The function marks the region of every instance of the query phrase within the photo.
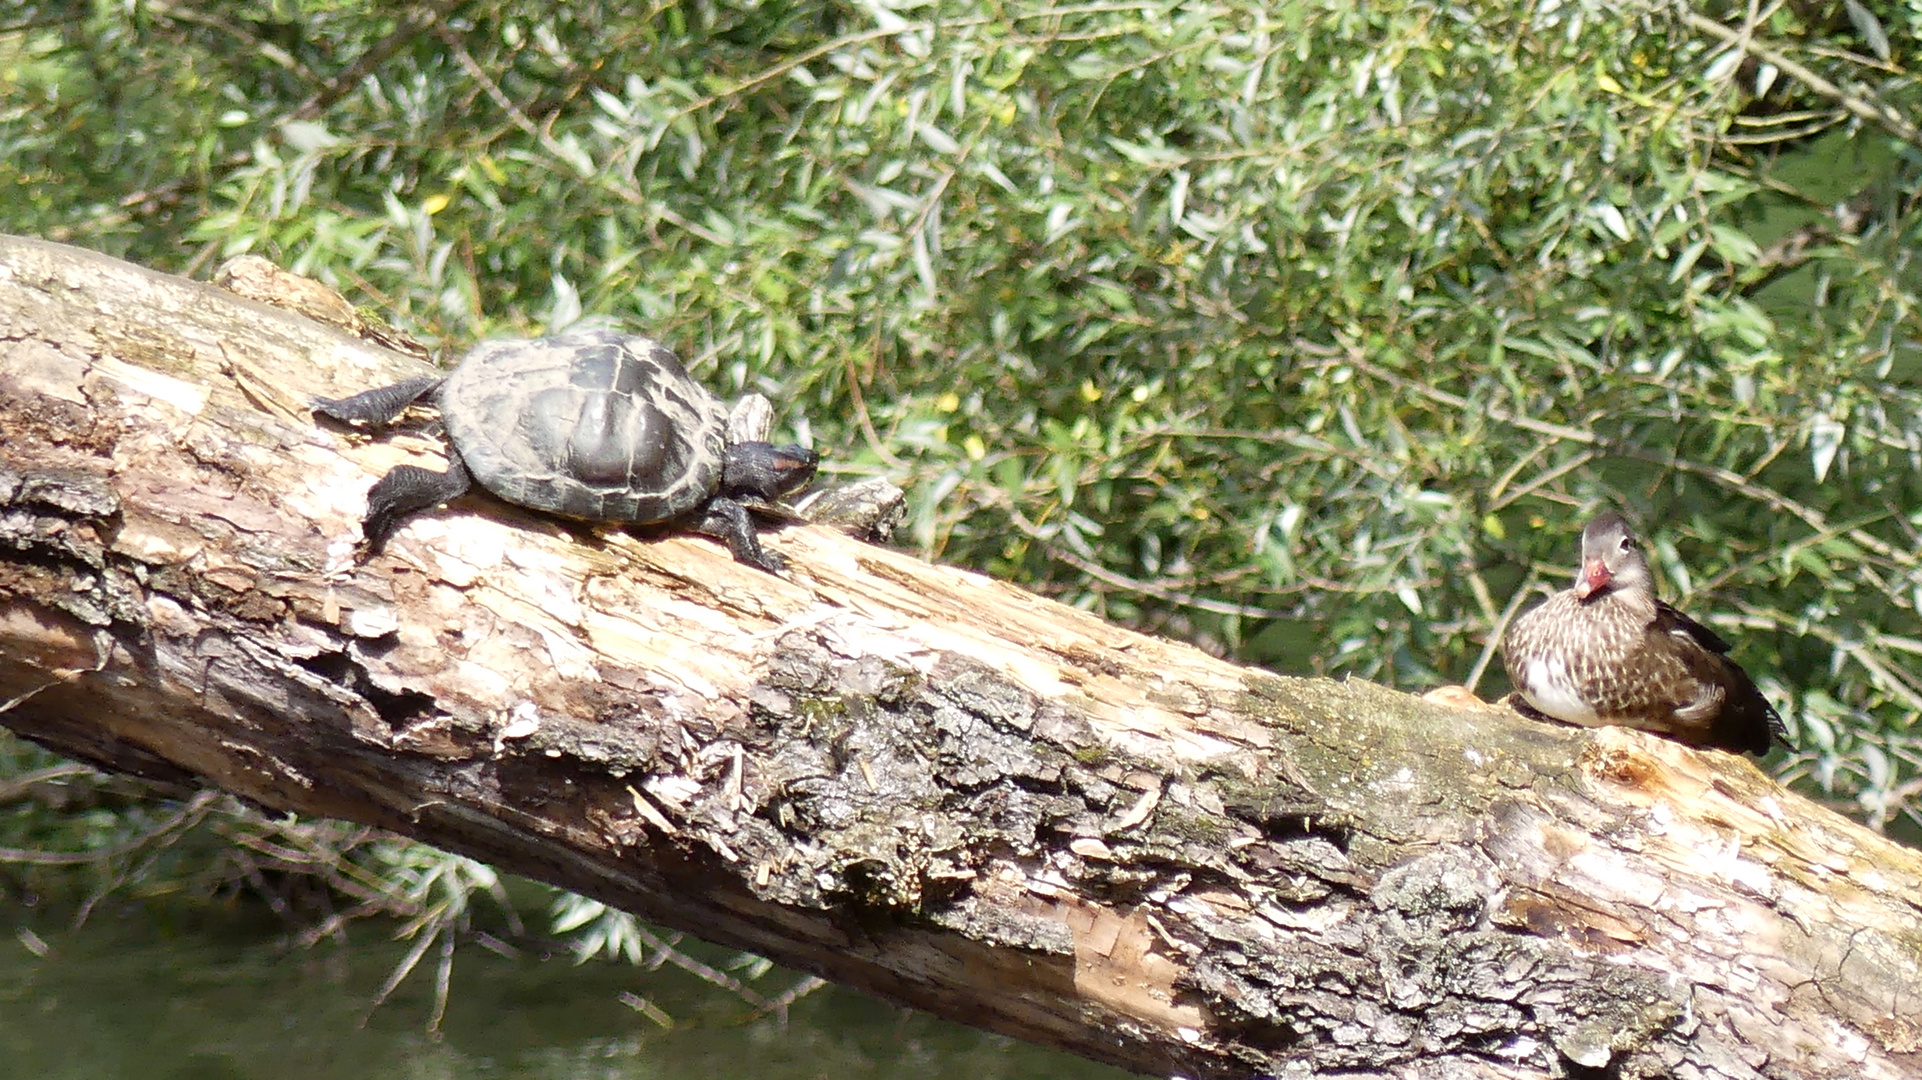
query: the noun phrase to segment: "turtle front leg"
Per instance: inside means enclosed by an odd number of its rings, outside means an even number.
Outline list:
[[[407,517],[450,500],[467,491],[471,485],[471,477],[458,454],[449,450],[449,469],[442,473],[410,465],[398,465],[371,487],[367,498],[368,508],[363,524],[364,559],[378,554],[391,534]]]
[[[338,399],[316,398],[310,402],[314,411],[341,421],[358,421],[379,425],[389,423],[409,405],[438,387],[443,380],[443,376],[418,376],[398,383]]]
[[[752,517],[741,503],[726,497],[717,497],[710,502],[701,518],[694,526],[695,531],[720,539],[725,542],[735,560],[777,575],[786,568],[786,561],[778,554],[763,548],[758,539]]]

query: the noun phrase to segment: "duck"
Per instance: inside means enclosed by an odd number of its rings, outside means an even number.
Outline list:
[[[1620,725],[1659,733],[1690,745],[1760,755],[1788,737],[1782,718],[1745,671],[1728,657],[1730,643],[1657,597],[1643,547],[1627,521],[1613,510],[1590,519],[1583,530],[1581,559],[1573,587],[1553,595],[1515,619],[1501,639],[1504,668],[1520,700],[1518,710],[1581,726]]]

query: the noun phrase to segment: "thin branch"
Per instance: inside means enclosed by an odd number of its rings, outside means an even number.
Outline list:
[[[1043,547],[1050,557],[1065,563],[1086,575],[1111,586],[1152,596],[1176,605],[1219,614],[1257,619],[1282,619],[1295,617],[1292,611],[1229,603],[1195,595],[1183,590],[1117,573],[1078,555],[1053,542],[1047,531],[1021,513],[1011,499],[997,489],[987,489],[981,493],[988,501],[1007,513],[1017,529]]]
[[[1922,148],[1922,131],[1891,108],[1877,104],[1843,90],[1820,75],[1779,52],[1717,22],[1690,11],[1680,10],[1679,14],[1687,25],[1716,38],[1744,53],[1772,65],[1817,93],[1834,101],[1853,115],[1878,127],[1914,147]]]
[[[398,962],[361,1017],[358,1026],[365,1027],[373,1015],[414,968],[430,946],[436,941],[442,931],[451,932],[450,928],[442,927],[433,932],[418,934],[406,955]]]
[[[521,131],[534,140],[556,161],[571,164],[569,153],[549,132],[532,120],[473,56],[458,35],[444,25],[435,27],[435,33],[450,49],[461,66]],[[708,243],[723,247],[733,246],[729,240],[663,205],[652,205],[644,194],[630,184],[602,173],[596,173],[583,178],[596,180],[603,189],[633,205],[646,207],[664,220]],[[576,167],[571,170],[577,176],[581,171]]]
[[[1824,514],[1774,490],[1752,482],[1738,473],[1722,467],[1630,448],[1624,448],[1619,452],[1625,457],[1669,466],[1678,470],[1712,479],[1739,493],[1762,503],[1773,510],[1794,515],[1819,532],[1828,532],[1830,526]],[[1845,532],[1848,539],[1899,565],[1903,562],[1902,554],[1877,537],[1856,528]]]
[[[1404,377],[1380,367],[1360,357],[1359,353],[1352,351],[1341,361],[1379,380],[1466,413],[1476,411],[1496,421],[1538,433],[1586,445],[1597,445],[1602,439],[1590,431],[1522,416],[1502,406],[1491,404],[1478,404],[1467,399]]]
[[[1495,623],[1474,666],[1463,684],[1471,693],[1475,691],[1478,683],[1498,650],[1507,628],[1523,603],[1533,591],[1533,580],[1515,591]]]
[[[120,844],[90,852],[52,852],[0,847],[0,863],[15,863],[31,865],[77,865],[106,862],[123,855],[130,854],[180,829],[191,826],[204,816],[212,801],[221,795],[217,791],[198,792],[186,805],[154,827]]]
[[[905,467],[903,462],[890,450],[874,428],[860,380],[860,376],[851,357],[846,357],[844,363],[847,385],[856,420],[869,448],[884,464],[897,469]],[[881,349],[880,331],[877,325],[873,338],[873,351],[878,362]]]
[[[393,32],[362,55],[357,61],[298,106],[292,114],[293,119],[310,120],[322,113],[347,95],[361,80],[429,28],[437,25],[465,0],[438,0],[431,4],[415,8],[405,16]]]
[[[437,1036],[449,1002],[456,938],[453,927],[449,926],[444,928],[440,936],[442,944],[436,976],[434,1006],[427,1025],[427,1031]]]
[[[63,763],[22,774],[0,785],[0,805],[11,803],[27,797],[33,788],[41,784],[73,776],[98,775],[96,770],[89,766],[72,763]]]
[[[772,1014],[781,1026],[786,1027],[789,1007],[798,1000],[828,985],[827,981],[816,976],[809,975],[801,978],[786,991],[768,1000],[765,1005],[747,1018],[750,1022]]]
[[[285,49],[248,31],[244,21],[236,18],[230,13],[208,14],[189,6],[170,3],[165,0],[147,0],[144,8],[157,17],[201,27],[229,35],[245,43],[269,61],[303,80],[311,81],[317,77],[313,71]]]
[[[7,36],[58,25],[65,23],[82,21],[89,13],[86,9],[76,5],[73,9],[58,14],[33,18],[10,24],[0,24],[0,36]]]
[[[1854,641],[1822,624],[1795,618],[1769,608],[1741,605],[1742,615],[1711,617],[1706,621],[1745,628],[1795,633],[1816,638],[1863,668],[1870,677],[1870,684],[1899,699],[1912,711],[1922,714],[1922,690],[1901,673],[1872,655],[1861,641]]]

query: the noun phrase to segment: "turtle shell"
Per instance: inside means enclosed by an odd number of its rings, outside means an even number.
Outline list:
[[[438,401],[448,435],[476,482],[506,501],[576,519],[644,523],[670,521],[708,503],[720,485],[724,462],[727,413],[717,398],[690,377],[669,349],[645,337],[592,329],[539,339],[487,341],[470,352],[438,391]]]

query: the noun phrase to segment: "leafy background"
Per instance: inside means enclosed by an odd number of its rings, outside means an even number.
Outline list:
[[[1489,697],[1506,690],[1491,645],[1519,604],[1567,582],[1582,518],[1607,503],[1642,522],[1667,596],[1726,635],[1790,723],[1796,748],[1767,762],[1785,780],[1913,843],[1922,835],[1922,559],[1922,353],[1916,342],[1917,6],[1846,1],[1744,6],[1562,0],[1494,4],[795,0],[551,4],[510,0],[28,3],[0,27],[0,226],[206,277],[224,258],[251,251],[318,278],[451,358],[481,336],[532,333],[600,313],[662,338],[720,392],[764,391],[841,474],[886,473],[910,491],[907,545],[1136,626],[1283,672],[1357,675],[1411,689],[1465,681]],[[29,799],[0,830],[115,852],[173,810],[54,819]],[[12,775],[59,767],[19,748]]]

